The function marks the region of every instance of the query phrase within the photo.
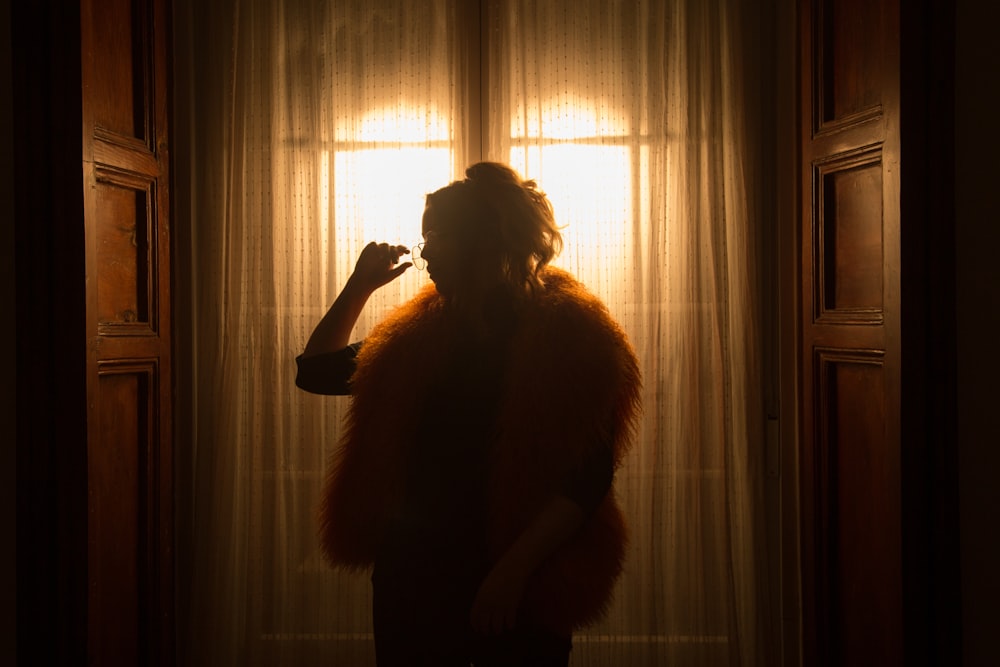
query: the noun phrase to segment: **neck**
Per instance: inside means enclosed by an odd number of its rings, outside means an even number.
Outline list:
[[[485,338],[502,331],[509,327],[514,320],[518,309],[518,295],[512,287],[502,282],[494,284],[486,290],[474,292],[464,290],[451,296],[448,300],[448,306],[455,316],[458,325],[477,338]]]

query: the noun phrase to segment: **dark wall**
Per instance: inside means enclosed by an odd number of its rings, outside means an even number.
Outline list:
[[[10,138],[13,178],[3,178],[12,195],[14,253],[14,309],[3,313],[3,328],[17,339],[12,347],[3,346],[3,354],[15,353],[13,385],[17,393],[15,442],[16,446],[16,622],[19,665],[86,665],[87,543],[87,425],[84,233],[83,215],[80,4],[56,0],[9,1],[10,41],[10,96]],[[5,441],[4,455],[15,448]],[[3,494],[14,490],[4,484]]]
[[[955,125],[957,348],[957,410],[959,457],[962,593],[964,664],[969,667],[996,664],[996,633],[1000,623],[1000,538],[996,535],[1000,522],[1000,350],[1000,257],[1000,217],[997,195],[1000,184],[1000,141],[997,134],[998,82],[1000,78],[1000,56],[996,47],[996,3],[962,0],[956,4],[956,121]]]
[[[0,664],[14,664],[15,647],[16,533],[16,471],[15,396],[15,327],[6,315],[4,325],[0,327],[0,444],[0,534],[4,535],[0,561],[0,639]],[[13,196],[13,174],[11,101],[12,95],[10,33],[10,0],[0,0],[0,312],[7,314],[15,312]]]

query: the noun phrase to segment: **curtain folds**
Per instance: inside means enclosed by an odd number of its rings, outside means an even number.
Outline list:
[[[476,156],[510,163],[550,194],[567,243],[559,261],[601,296],[626,330],[642,363],[644,416],[637,441],[615,484],[630,521],[631,544],[625,572],[607,619],[575,638],[573,665],[765,665],[772,646],[764,497],[764,399],[760,238],[759,39],[750,10],[737,0],[652,2],[615,0],[486,0],[476,12],[460,0],[346,0],[225,0],[204,4],[181,0],[190,33],[178,41],[192,67],[177,76],[189,92],[194,345],[194,428],[190,469],[180,474],[192,493],[185,523],[193,545],[180,626],[185,653],[194,665],[372,665],[369,581],[327,569],[318,553],[314,513],[323,473],[348,399],[310,396],[294,388],[295,356],[349,274],[360,249],[370,240],[417,243],[424,194],[455,179]],[[395,304],[413,294],[427,277],[413,270],[372,298],[354,334],[359,339]]]

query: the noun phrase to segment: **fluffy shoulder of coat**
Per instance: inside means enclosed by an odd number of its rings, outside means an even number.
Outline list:
[[[487,530],[492,556],[500,556],[577,466],[581,466],[599,446],[611,448],[615,467],[620,465],[633,438],[640,407],[640,378],[637,359],[624,333],[603,303],[567,272],[550,267],[542,274],[544,286],[522,305],[511,344],[499,414],[500,438],[491,451]],[[320,510],[321,545],[328,559],[337,566],[361,571],[373,565],[382,527],[402,500],[407,425],[418,421],[422,393],[421,378],[431,378],[453,348],[456,328],[440,295],[431,285],[376,326],[364,342],[352,382],[352,397],[340,443],[331,460]],[[537,570],[526,587],[521,611],[535,624],[568,633],[597,621],[604,614],[623,564],[627,539],[625,520],[612,490],[581,529]]]

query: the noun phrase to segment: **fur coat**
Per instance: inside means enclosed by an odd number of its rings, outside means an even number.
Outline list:
[[[585,461],[592,447],[612,446],[615,468],[619,466],[633,436],[639,409],[640,378],[636,358],[625,336],[601,302],[565,271],[548,267],[543,274],[544,286],[522,305],[510,349],[498,415],[500,437],[490,452],[486,528],[490,557],[495,561],[509,547],[571,472]],[[399,307],[364,340],[351,383],[353,396],[340,443],[329,466],[320,511],[321,546],[333,565],[361,571],[372,567],[382,527],[403,498],[408,425],[418,423],[423,393],[420,378],[430,379],[449,354],[449,337],[454,335],[445,302],[431,285],[409,302]],[[568,633],[597,621],[605,611],[624,560],[627,527],[612,489],[578,532],[552,554],[526,583],[521,611],[533,624]]]

